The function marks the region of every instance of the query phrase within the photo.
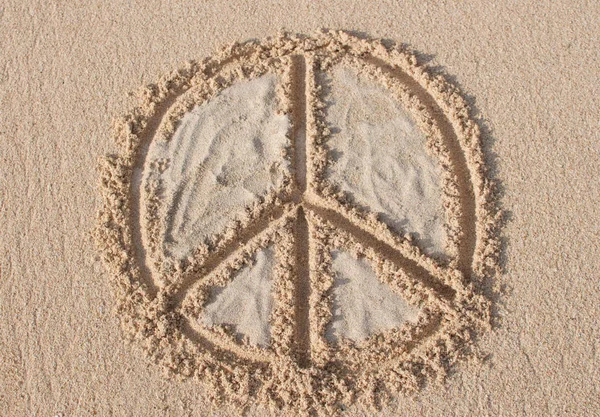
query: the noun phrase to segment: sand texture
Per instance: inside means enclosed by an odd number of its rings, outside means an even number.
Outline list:
[[[336,415],[355,403],[379,410],[395,396],[415,392],[431,380],[441,381],[458,363],[478,356],[477,337],[490,328],[491,301],[484,285],[499,271],[501,212],[498,207],[494,181],[487,174],[477,126],[460,91],[442,77],[434,75],[405,48],[353,36],[347,32],[325,30],[312,37],[285,34],[259,42],[237,43],[201,63],[193,62],[149,88],[137,105],[114,124],[114,139],[121,148],[120,154],[105,156],[101,173],[103,199],[93,237],[112,279],[124,333],[170,375],[188,377],[205,385],[214,403],[235,406],[242,412],[250,402],[268,407],[271,411],[307,415]],[[444,200],[444,225],[451,232],[443,246],[449,247],[450,257],[434,258],[422,251],[424,234],[413,237],[411,227],[431,222],[430,211],[415,208],[427,204]],[[237,276],[269,245],[276,246],[273,292],[250,291]],[[336,310],[335,300],[347,303],[349,294],[339,278],[353,269],[358,279],[379,281],[376,292],[352,290],[354,307]],[[272,297],[278,308],[263,313],[269,318],[250,325],[233,317],[233,311],[270,302]],[[354,112],[343,98],[349,89],[354,101],[361,93],[376,104],[366,113],[339,118],[339,108],[348,115]],[[366,258],[375,264],[374,274],[347,261],[341,271],[337,249],[351,250],[358,259]],[[379,153],[353,143],[342,147],[334,132],[346,139],[367,126],[373,127],[358,140],[373,142]],[[344,167],[342,153],[354,160],[362,156],[358,184]],[[407,302],[423,311],[416,319],[394,321],[398,308],[408,310]],[[215,287],[221,287],[236,303],[213,304]],[[335,328],[341,315],[342,331],[333,343],[326,329]],[[400,140],[392,140],[397,129],[389,126],[391,104],[392,122],[403,127]],[[291,167],[275,184],[271,181],[282,165]],[[172,250],[180,235],[185,235],[185,250]],[[154,144],[174,151],[156,153]],[[375,314],[371,319],[355,319],[366,312]],[[379,303],[379,310],[364,308],[368,303]],[[358,83],[355,78],[366,77],[370,82]],[[253,333],[239,339],[249,327]],[[376,198],[358,203],[366,195]],[[196,319],[203,314],[209,321]]]
[[[600,414],[598,244],[598,101],[600,10],[587,2],[360,3],[355,1],[176,4],[109,2],[71,6],[9,0],[0,6],[0,158],[0,217],[3,228],[0,264],[0,416],[229,416],[233,415],[452,416],[592,416]]]
[[[330,180],[336,182],[359,203],[379,213],[386,223],[399,233],[415,233],[415,239],[426,253],[443,253],[445,238],[444,226],[445,216],[442,204],[441,177],[441,168],[434,158],[426,152],[426,138],[415,123],[389,91],[374,81],[361,79],[349,68],[339,67],[334,70],[332,80],[322,80],[330,91],[329,102],[326,113],[334,133],[328,142],[334,162],[330,166]]]
[[[375,272],[370,264],[364,258],[356,259],[346,252],[336,251],[332,255],[332,269],[336,276],[333,286],[333,298],[332,319],[326,332],[326,337],[329,341],[336,342],[342,337],[350,339],[355,342],[359,342],[378,332],[401,327],[407,321],[416,323],[419,311],[392,292],[390,288],[379,282]]]
[[[159,183],[160,200],[164,202],[161,214],[167,223],[165,227],[166,240],[162,249],[165,254],[178,258],[188,257],[196,247],[225,229],[235,218],[239,211],[274,189],[281,187],[283,172],[286,168],[282,154],[287,143],[288,122],[286,115],[277,115],[275,95],[276,78],[272,75],[231,86],[214,99],[197,107],[185,116],[170,139],[166,141],[152,141],[146,159],[148,164],[165,163],[158,175],[150,175],[151,170],[147,170],[143,183],[153,191],[152,182]]]
[[[275,256],[273,251],[267,248],[256,253],[255,258],[236,275],[232,283],[228,286],[214,290],[205,307],[204,313],[200,318],[204,325],[212,326],[221,324],[234,326],[236,333],[240,336],[247,336],[249,343],[262,346],[268,346],[270,339],[270,323],[269,316],[273,305],[272,294],[272,283],[275,270],[274,260]]]

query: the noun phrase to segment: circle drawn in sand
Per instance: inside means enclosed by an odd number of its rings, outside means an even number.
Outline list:
[[[257,403],[290,410],[330,414],[355,401],[378,405],[390,394],[418,389],[428,378],[442,378],[457,361],[472,354],[473,339],[490,325],[490,303],[480,288],[497,271],[499,215],[494,202],[493,184],[486,176],[479,130],[458,90],[441,77],[432,75],[404,48],[384,46],[380,41],[359,39],[343,32],[326,32],[312,38],[285,35],[262,42],[235,43],[214,56],[170,74],[141,92],[140,104],[118,122],[114,132],[120,153],[107,157],[102,169],[103,203],[94,235],[111,272],[123,328],[156,361],[175,374],[199,378],[215,400],[243,406]]]

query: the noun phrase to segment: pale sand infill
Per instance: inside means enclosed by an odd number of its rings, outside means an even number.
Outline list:
[[[166,235],[163,250],[166,255],[178,258],[186,258],[202,243],[216,234],[223,232],[233,219],[239,218],[247,206],[256,201],[257,197],[281,186],[284,171],[289,170],[289,163],[281,156],[288,141],[286,136],[289,126],[287,115],[277,113],[277,103],[275,98],[277,78],[273,75],[266,75],[248,82],[235,84],[208,102],[200,104],[184,116],[172,138],[167,141],[152,141],[148,153],[148,164],[164,161],[165,166],[158,177],[161,182],[162,192],[161,198],[168,212],[161,213],[166,219]],[[148,169],[143,183],[157,177],[147,178],[152,171]]]
[[[270,316],[273,305],[272,286],[273,276],[275,272],[275,253],[270,247],[257,252],[247,265],[238,272],[231,283],[225,287],[217,287],[213,291],[200,318],[201,323],[208,326],[221,325],[234,325],[234,332],[240,336],[248,338],[250,344],[259,345],[263,347],[268,346],[271,338],[270,329]]]
[[[332,320],[326,331],[326,338],[335,343],[342,336],[358,343],[378,331],[400,328],[407,320],[415,324],[419,313],[418,309],[408,304],[387,286],[379,281],[373,268],[367,260],[363,258],[356,259],[346,251],[336,250],[332,252],[332,269],[335,274],[333,297]]]
[[[323,80],[329,85],[330,95],[326,98],[327,106],[326,114],[333,133],[327,144],[330,148],[333,162],[329,166],[328,177],[351,194],[358,204],[364,205],[381,215],[385,222],[399,233],[413,233],[416,240],[427,254],[443,254],[445,245],[445,233],[444,229],[445,215],[442,203],[442,182],[441,167],[425,146],[427,139],[415,122],[398,101],[381,83],[361,77],[349,67],[337,66],[330,79]]]

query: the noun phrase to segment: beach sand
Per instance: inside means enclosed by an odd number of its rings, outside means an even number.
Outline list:
[[[503,231],[502,273],[484,284],[493,302],[493,329],[477,335],[478,359],[459,361],[443,384],[430,379],[414,396],[399,395],[378,411],[367,411],[354,404],[343,415],[456,415],[595,415],[600,413],[600,376],[597,317],[600,292],[597,278],[599,202],[597,115],[600,111],[598,96],[600,12],[591,5],[572,2],[500,4],[489,1],[467,4],[389,3],[370,5],[338,0],[331,2],[181,4],[173,8],[163,4],[90,3],[83,7],[41,5],[33,2],[9,2],[0,8],[0,31],[4,40],[0,63],[0,217],[3,230],[0,278],[0,415],[233,416],[240,410],[229,405],[214,405],[206,388],[196,380],[164,375],[164,367],[150,362],[143,343],[127,343],[117,306],[121,305],[91,234],[101,202],[97,159],[116,151],[110,123],[139,100],[127,94],[194,59],[199,61],[224,44],[275,35],[280,28],[310,36],[323,26],[405,43],[416,51],[418,59],[443,72],[460,87],[477,116],[492,177],[498,180],[507,221]],[[224,132],[216,151],[195,149],[194,155],[215,156],[212,175],[200,184],[176,183],[186,176],[156,164],[156,172],[174,181],[166,199],[171,202],[181,188],[188,193],[189,208],[172,216],[170,242],[163,247],[152,241],[145,253],[150,270],[155,273],[165,247],[167,255],[183,260],[201,240],[229,225],[218,223],[269,190],[284,187],[289,168],[280,153],[287,146],[289,122],[283,112],[260,112],[273,104],[268,77],[236,90],[208,116],[196,109],[189,126],[205,117],[228,126],[227,114],[217,115],[226,104],[248,120],[249,130]],[[402,195],[414,205],[402,206],[387,193],[374,199],[360,178],[339,170],[329,174],[350,185],[365,205],[377,205],[391,226],[415,234],[415,242],[424,252],[443,259],[448,231],[443,229],[443,177],[423,147],[414,147],[411,167],[400,161],[395,172],[415,179]],[[255,256],[241,256],[233,283],[214,294],[197,322],[207,324],[231,323],[256,346],[269,343],[268,301],[242,312],[230,307],[238,301],[269,292],[274,284],[251,271],[274,269],[271,248]],[[384,316],[379,309],[373,322],[363,318],[372,313],[359,302],[334,328],[350,339],[362,339],[374,330],[417,320],[419,307],[397,302],[395,314]],[[333,267],[339,277],[356,273],[355,287],[339,285],[337,296],[343,311],[345,295],[379,298],[385,308],[396,296],[373,286],[367,267],[371,261],[334,251]],[[377,136],[382,125],[404,133],[409,147],[421,133],[397,112],[355,131]],[[332,132],[330,145],[339,140],[339,162],[364,173],[391,155],[372,152],[377,162],[368,164],[351,155],[357,144],[345,145],[342,133]],[[150,205],[140,207],[144,224],[139,240],[152,233],[152,178],[136,174]],[[180,141],[148,149],[151,159],[176,159],[177,144],[191,145],[182,131]],[[199,187],[217,199],[207,206],[186,186]],[[228,170],[227,163],[252,157],[252,167]],[[245,171],[258,165],[264,176],[250,179]],[[178,165],[181,172],[198,169],[197,160]],[[219,125],[194,133],[213,137]],[[240,134],[259,139],[236,146]],[[265,415],[263,408],[250,406],[248,415]],[[339,72],[345,86],[352,85],[352,75]],[[351,91],[337,98],[338,103],[355,98]],[[385,98],[374,91],[366,103]],[[287,293],[277,285],[278,301]],[[345,269],[335,262],[346,255]]]

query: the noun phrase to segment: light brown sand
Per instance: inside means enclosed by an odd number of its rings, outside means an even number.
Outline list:
[[[270,344],[270,315],[273,307],[272,284],[275,271],[275,254],[270,247],[256,253],[253,259],[238,272],[229,286],[214,289],[208,300],[204,310],[200,317],[202,324],[210,326],[221,325],[233,325],[238,336],[247,337],[250,344],[259,345],[265,347]]]
[[[145,164],[163,161],[164,165],[160,173],[150,176],[151,169],[145,169],[144,187],[152,180],[159,182],[166,212],[159,213],[168,223],[165,231],[167,238],[162,250],[165,255],[180,259],[189,256],[197,246],[226,229],[243,212],[245,208],[267,192],[281,187],[284,173],[289,167],[282,155],[288,143],[287,134],[289,121],[286,115],[276,113],[276,92],[277,78],[273,75],[267,75],[249,82],[236,84],[213,100],[197,107],[185,116],[172,137],[167,141],[151,141]]]
[[[149,86],[136,107],[115,123],[114,137],[122,152],[105,157],[101,171],[103,201],[93,236],[111,277],[125,335],[140,344],[147,356],[171,374],[193,378],[207,387],[213,402],[246,408],[249,401],[286,413],[332,415],[355,403],[380,410],[392,397],[418,390],[431,378],[439,382],[460,362],[477,355],[476,338],[490,326],[490,301],[483,285],[498,271],[500,214],[495,200],[494,182],[487,177],[478,128],[457,88],[417,63],[416,58],[404,48],[335,31],[323,31],[312,38],[285,34],[266,41],[234,44],[215,57],[189,65]],[[384,326],[393,310],[380,309],[373,320],[364,320],[332,344],[327,341],[327,327],[336,324],[334,300],[340,292],[335,249],[346,249],[375,263],[375,277],[409,303],[423,308],[418,320],[402,320],[397,327]],[[277,246],[274,298],[279,307],[268,313],[273,343],[266,345],[252,336],[237,341],[247,323],[238,320],[207,325],[196,317],[211,312],[210,288],[226,286],[243,305],[256,303],[251,290],[242,293],[243,267],[267,245]],[[421,221],[416,210],[390,210],[388,203],[399,189],[402,205],[408,208],[431,203],[422,196],[435,195],[444,203],[450,258],[441,260],[425,255],[411,234],[412,224]],[[371,141],[381,152],[359,152],[365,160],[361,175],[371,181],[355,190],[345,168],[333,170],[336,154],[354,154],[339,142],[364,127],[364,122],[373,124]],[[376,100],[369,116],[337,118],[336,105],[349,111],[343,96],[349,84],[351,91],[364,86],[366,97]],[[425,135],[402,135],[400,142],[410,142],[402,148],[386,142],[396,129],[388,127],[390,107],[393,121],[420,127]],[[343,319],[363,314],[365,303],[379,302],[367,291],[357,291],[361,296]],[[226,217],[214,235],[207,206]],[[294,168],[282,174],[280,185],[266,182],[265,167],[273,177],[282,166]],[[339,82],[340,68],[371,80]],[[377,195],[371,207],[355,203],[366,195]],[[392,174],[394,170],[424,178],[420,181]],[[437,166],[439,186],[432,186],[430,173]],[[235,196],[240,188],[247,193],[246,201]],[[286,115],[291,116],[292,128],[286,133]],[[171,250],[184,239],[185,250]],[[328,87],[327,74],[333,74],[334,81]],[[425,148],[435,160],[427,162]],[[202,124],[190,122],[200,116]],[[357,341],[356,334],[369,335]],[[279,74],[279,88],[273,84]]]
[[[598,328],[595,323],[599,295],[596,277],[598,245],[579,243],[597,241],[598,208],[597,165],[591,157],[597,149],[598,130],[594,128],[595,115],[599,113],[595,83],[598,76],[598,47],[594,41],[600,19],[593,5],[568,2],[503,4],[494,2],[431,5],[421,2],[374,6],[338,0],[330,5],[313,3],[180,5],[174,9],[157,5],[104,4],[100,7],[73,8],[18,2],[6,3],[2,10],[3,63],[0,74],[2,110],[0,124],[2,167],[2,266],[0,292],[0,410],[7,415],[232,415],[231,408],[212,408],[199,384],[165,379],[155,366],[149,366],[136,346],[126,346],[113,310],[115,299],[88,235],[98,203],[94,166],[97,156],[115,150],[107,133],[111,116],[123,113],[123,91],[154,80],[186,59],[208,56],[217,45],[251,37],[263,38],[281,25],[295,32],[313,33],[317,27],[343,27],[401,41],[434,58],[473,98],[493,133],[483,132],[486,145],[494,141],[497,174],[505,189],[504,204],[514,218],[505,231],[508,241],[505,272],[496,282],[510,289],[497,306],[501,324],[478,344],[489,359],[481,365],[463,365],[441,388],[434,383],[415,397],[400,397],[380,415],[595,415],[598,411]],[[365,414],[354,408],[347,415]]]

